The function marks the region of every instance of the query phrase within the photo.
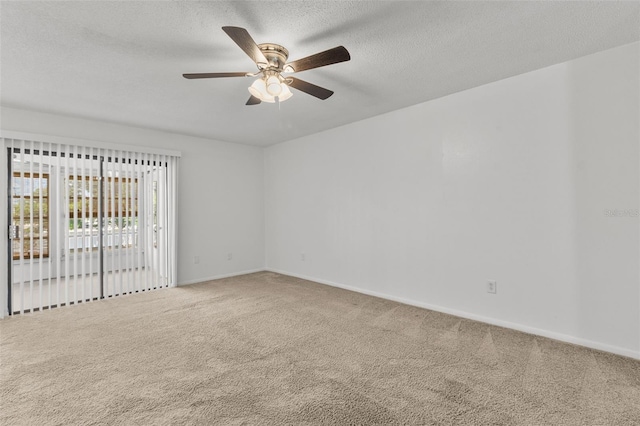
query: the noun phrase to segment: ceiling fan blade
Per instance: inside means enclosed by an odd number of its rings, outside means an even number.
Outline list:
[[[210,78],[233,77],[243,77],[247,76],[247,73],[241,72],[230,72],[226,73],[199,73],[183,74],[183,77],[187,79],[195,79]]]
[[[256,105],[261,103],[261,100],[258,98],[252,95],[251,95],[247,102],[246,101],[246,105]]]
[[[258,46],[249,34],[246,29],[240,27],[226,26],[221,28],[256,64],[262,63],[268,66],[268,60],[267,60]]]
[[[334,92],[330,90],[321,87],[307,82],[293,77],[287,77],[287,80],[290,80],[289,86],[318,98],[324,100],[330,97]]]
[[[350,55],[346,48],[342,46],[340,46],[294,61],[286,64],[284,68],[285,72],[298,72],[321,67],[350,60]]]

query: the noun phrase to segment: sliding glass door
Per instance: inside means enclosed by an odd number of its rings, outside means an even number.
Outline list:
[[[175,206],[168,203],[176,197],[168,192],[175,189],[177,158],[162,155],[18,140],[4,140],[9,156],[9,215],[11,247],[9,259],[9,313],[16,314],[176,285],[175,247],[168,247],[175,239]]]

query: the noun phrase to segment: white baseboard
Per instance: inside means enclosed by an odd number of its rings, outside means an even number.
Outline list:
[[[339,288],[406,304],[460,317],[502,327],[516,330],[535,335],[607,352],[640,360],[640,351],[636,351],[589,340],[577,337],[524,325],[449,308],[395,296],[360,288],[333,282],[317,278],[270,268],[264,270]]]
[[[178,283],[178,286],[190,285],[214,280],[232,277],[242,275],[265,271],[264,267],[258,269],[248,270],[242,271],[226,274],[209,277],[204,277],[191,280],[185,281]]]

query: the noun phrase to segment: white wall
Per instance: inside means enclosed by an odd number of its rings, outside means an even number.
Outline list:
[[[639,43],[635,43],[494,83],[265,149],[265,165],[267,265],[269,269],[354,289],[640,358],[639,221],[634,214],[639,206]],[[630,217],[607,217],[606,210],[631,210]],[[499,282],[495,296],[485,292],[488,278]]]
[[[163,132],[3,107],[1,111],[0,129],[6,130],[82,139],[138,147],[151,147],[182,152],[179,169],[178,248],[178,283],[183,284],[203,281],[215,277],[264,269],[264,225],[263,148],[247,146],[197,138]],[[6,158],[0,166],[2,185],[6,188]],[[194,264],[194,256],[199,256],[200,264]],[[228,253],[232,253],[232,260],[227,260]]]

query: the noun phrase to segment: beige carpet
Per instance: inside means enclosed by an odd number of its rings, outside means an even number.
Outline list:
[[[292,424],[539,425],[640,425],[640,362],[513,331],[268,272],[244,276],[15,317],[0,321],[0,425],[69,425]]]

